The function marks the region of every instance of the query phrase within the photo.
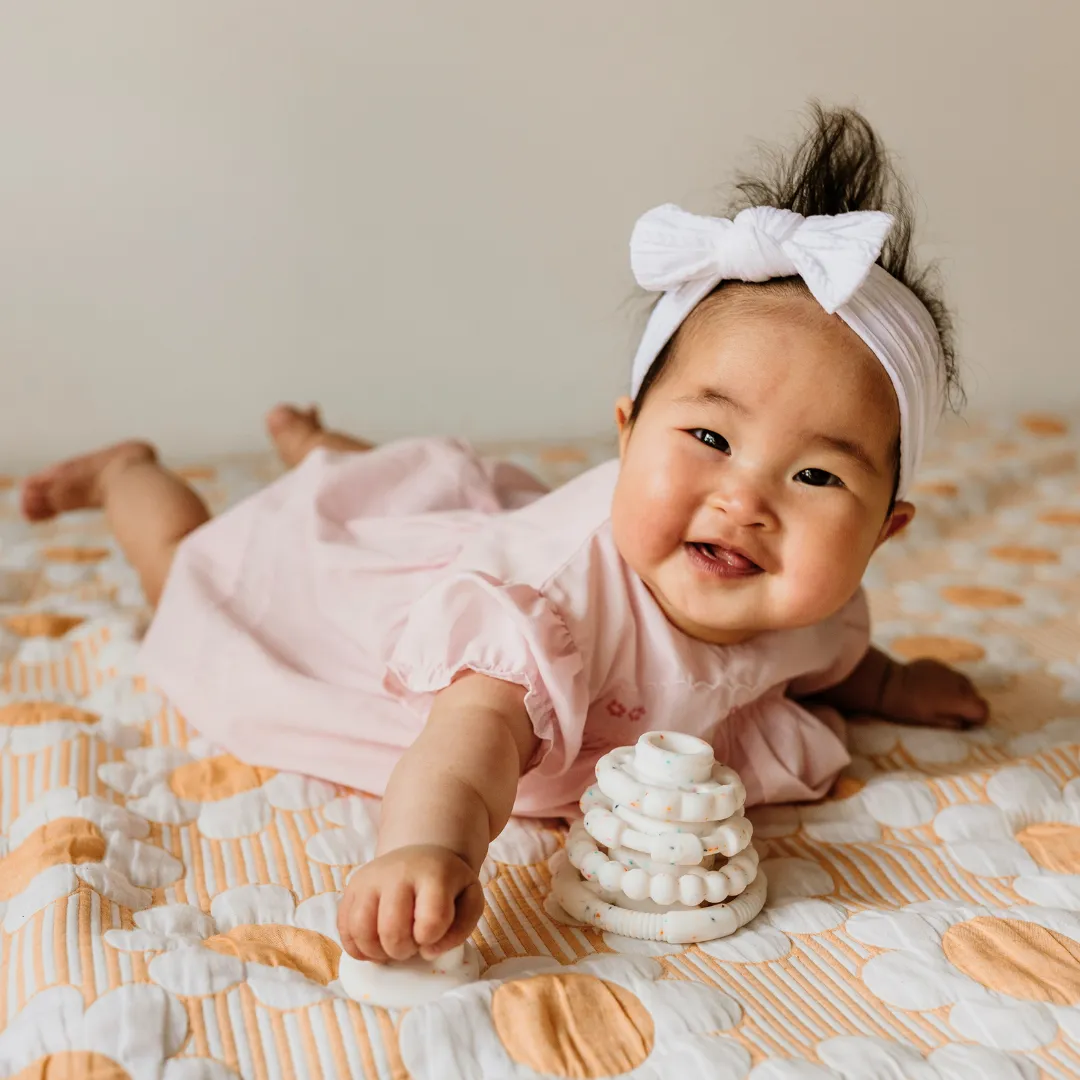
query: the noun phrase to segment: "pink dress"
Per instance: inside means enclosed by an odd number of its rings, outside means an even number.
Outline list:
[[[461,442],[427,439],[398,442],[365,454],[313,453],[295,470],[196,531],[182,543],[143,649],[146,672],[205,737],[252,764],[299,772],[381,795],[396,761],[419,733],[435,694],[462,672],[475,671],[520,684],[541,748],[519,787],[516,814],[557,815],[570,810],[591,779],[596,759],[610,747],[632,743],[645,729],[671,729],[703,736],[743,776],[750,803],[820,798],[848,760],[840,718],[828,707],[811,710],[794,700],[844,680],[868,648],[868,613],[861,592],[836,616],[809,628],[769,633],[737,646],[715,646],[690,638],[669,623],[645,586],[616,552],[608,519],[619,462],[605,463],[551,493],[519,468],[486,462]]]

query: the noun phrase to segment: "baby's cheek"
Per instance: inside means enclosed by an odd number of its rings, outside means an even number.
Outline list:
[[[637,570],[664,561],[682,541],[686,526],[686,515],[675,492],[660,485],[636,484],[619,485],[613,502],[612,523],[615,541],[624,559]]]
[[[631,567],[640,574],[661,563],[670,552],[669,528],[664,524],[662,507],[653,507],[645,503],[638,503],[633,507],[628,507],[621,513],[613,513],[612,524],[615,542],[622,556]]]
[[[849,536],[828,540],[819,533],[816,538],[807,537],[802,544],[793,545],[791,557],[785,560],[785,572],[786,600],[790,604],[792,620],[801,625],[808,625],[830,616],[842,607],[857,590],[865,569],[865,562],[858,539]]]

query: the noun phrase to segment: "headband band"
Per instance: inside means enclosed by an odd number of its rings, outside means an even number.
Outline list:
[[[940,339],[930,313],[913,292],[875,263],[894,221],[890,215],[875,211],[808,217],[768,206],[742,210],[733,220],[694,215],[668,204],[647,212],[637,222],[631,240],[631,265],[638,283],[646,290],[663,293],[651,314],[632,366],[631,393],[635,398],[652,363],[694,308],[724,280],[757,282],[798,275],[824,310],[841,318],[873,352],[889,376],[899,404],[901,437],[898,498],[907,495],[926,443],[944,404]]]

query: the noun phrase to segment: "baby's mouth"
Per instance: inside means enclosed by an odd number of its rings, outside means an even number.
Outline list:
[[[686,546],[693,562],[702,570],[720,577],[739,577],[750,576],[762,572],[762,568],[742,552],[716,544],[697,542],[688,542]]]

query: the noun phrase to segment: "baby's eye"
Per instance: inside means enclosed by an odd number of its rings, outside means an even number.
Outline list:
[[[801,470],[794,479],[809,486],[823,487],[828,486],[843,486],[843,482],[836,476],[825,470],[813,468]]]
[[[722,436],[708,429],[691,429],[690,434],[704,444],[721,452],[726,454],[730,452],[730,446],[727,440]]]

